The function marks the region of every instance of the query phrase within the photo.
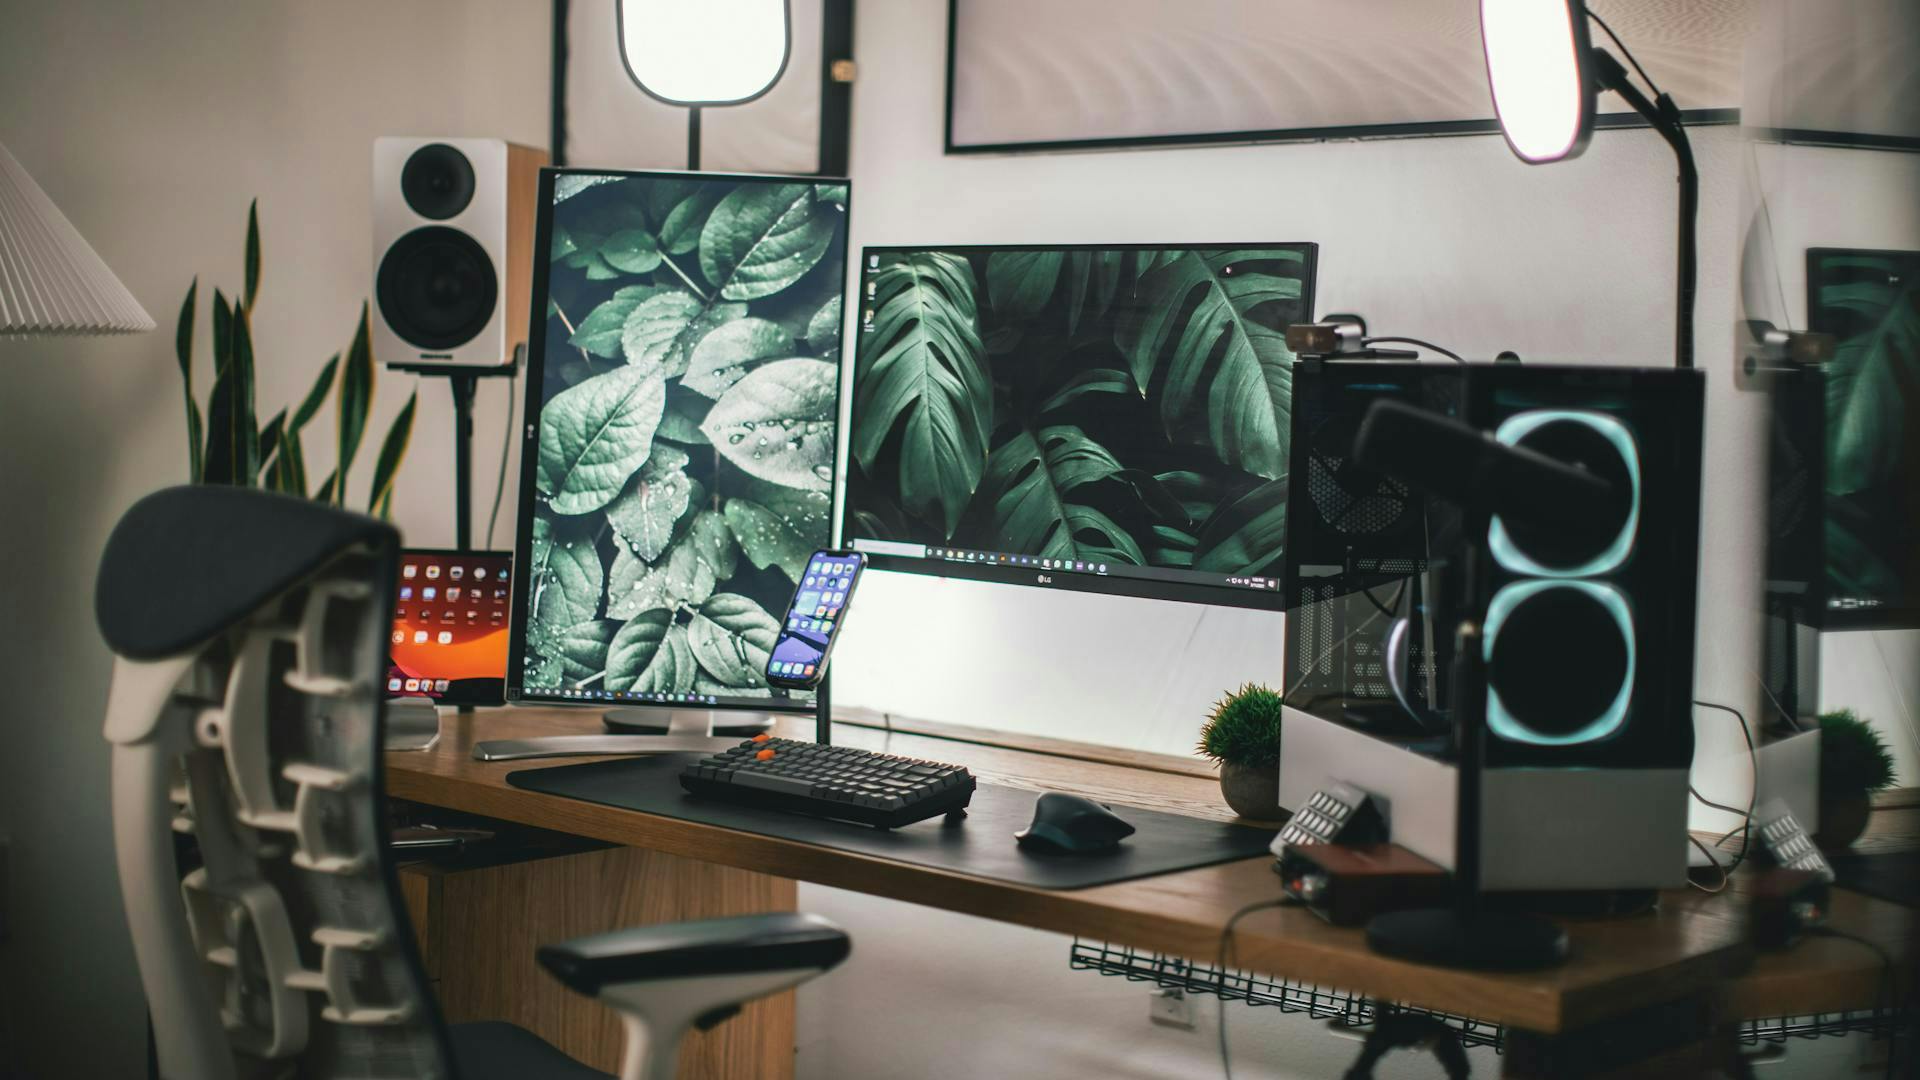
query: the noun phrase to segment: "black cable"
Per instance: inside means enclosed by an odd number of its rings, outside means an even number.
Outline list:
[[[1455,352],[1424,340],[1405,336],[1380,336],[1362,338],[1362,346],[1370,346],[1377,343],[1387,343],[1410,344],[1445,356],[1461,364],[1468,363],[1465,359]]]
[[[485,547],[491,551],[493,547],[493,538],[498,513],[502,503],[509,456],[516,426],[514,418],[514,407],[520,367],[516,361],[515,369],[509,377],[508,387],[507,416],[504,425],[503,445],[500,453],[495,495],[493,499],[486,536]]]
[[[1246,916],[1262,910],[1284,906],[1288,903],[1288,898],[1284,897],[1254,902],[1240,908],[1226,921],[1221,934],[1216,972],[1217,993],[1219,1000],[1217,1019],[1217,1029],[1221,1062],[1225,1080],[1232,1080],[1232,1073],[1227,1032],[1226,1015],[1228,1000],[1226,993],[1226,973],[1228,969],[1233,931],[1237,923]]]
[[[1640,64],[1625,44],[1600,15],[1589,9],[1586,14],[1597,23],[1620,50],[1633,68],[1653,92],[1655,97],[1661,96],[1663,92]]]
[[[1749,755],[1752,780],[1748,805],[1744,813],[1732,807],[1708,800],[1689,784],[1689,792],[1704,804],[1727,812],[1743,814],[1742,825],[1722,836],[1716,846],[1737,833],[1742,836],[1742,846],[1729,865],[1722,870],[1723,878],[1743,864],[1750,851],[1752,828],[1758,793],[1758,772],[1757,749],[1749,723],[1742,712],[1734,707],[1696,699],[1691,704],[1730,713],[1738,720]],[[1708,858],[1718,867],[1718,861],[1708,852]],[[1706,848],[1694,840],[1695,845],[1706,853]]]

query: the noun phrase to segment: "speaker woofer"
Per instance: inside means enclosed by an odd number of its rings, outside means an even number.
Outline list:
[[[402,195],[408,206],[421,216],[434,220],[446,220],[460,213],[472,202],[476,188],[476,177],[471,163],[463,152],[443,143],[424,145],[410,155],[402,169],[400,183]]]
[[[1630,608],[1624,595],[1608,583],[1538,579],[1508,584],[1496,593],[1488,608],[1484,646],[1488,683],[1487,721],[1490,730],[1500,738],[1538,746],[1572,746],[1605,739],[1622,728],[1631,700],[1636,668],[1636,645]]]
[[[427,226],[408,233],[389,248],[377,272],[376,297],[388,325],[402,340],[425,351],[449,350],[471,341],[489,325],[498,299],[498,281],[490,259],[478,241],[464,232],[445,226]]]
[[[1501,424],[1494,435],[1499,442],[1534,450],[1558,460],[1574,464],[1611,483],[1618,494],[1618,531],[1610,536],[1568,536],[1561,532],[1532,528],[1494,516],[1489,529],[1489,548],[1497,564],[1511,573],[1550,577],[1586,577],[1610,573],[1625,562],[1635,543],[1641,500],[1641,481],[1638,448],[1629,430],[1617,418],[1599,413],[1564,410],[1540,410],[1515,414]]]

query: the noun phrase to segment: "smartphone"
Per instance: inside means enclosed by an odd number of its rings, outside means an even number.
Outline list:
[[[765,675],[770,686],[803,690],[815,690],[823,679],[834,643],[866,561],[863,554],[853,551],[819,550],[809,558],[769,657]]]

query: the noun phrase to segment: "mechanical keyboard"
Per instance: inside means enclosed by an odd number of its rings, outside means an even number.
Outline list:
[[[966,768],[853,748],[774,738],[761,734],[723,752],[686,765],[680,774],[681,786],[694,795],[886,828],[902,826],[941,814],[964,813],[977,784]]]

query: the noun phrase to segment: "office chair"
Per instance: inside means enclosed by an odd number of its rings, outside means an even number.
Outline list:
[[[112,754],[112,815],[123,897],[151,1017],[160,1075],[168,1080],[243,1080],[276,1076],[464,1080],[610,1080],[522,1029],[501,1022],[446,1026],[427,986],[385,841],[381,689],[393,608],[398,534],[380,521],[281,496],[233,488],[181,487],[143,498],[118,523],[103,554],[95,597],[98,626],[116,656],[105,730]],[[562,983],[619,1011],[627,1033],[623,1080],[663,1080],[675,1074],[678,1041],[689,1026],[711,1027],[754,999],[797,985],[836,966],[850,951],[847,934],[816,916],[780,913],[627,929],[541,948],[537,957]],[[182,876],[174,834],[190,836],[200,864]]]

